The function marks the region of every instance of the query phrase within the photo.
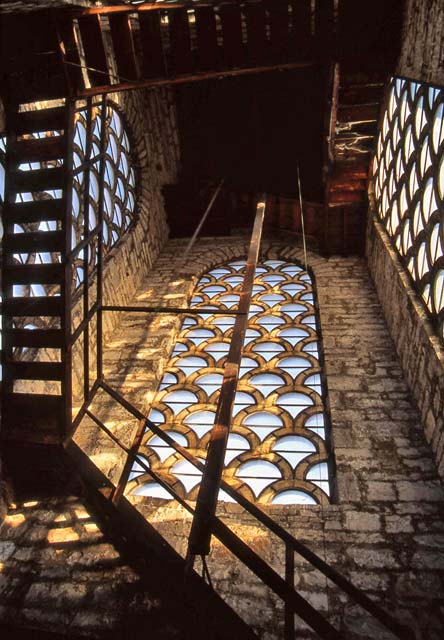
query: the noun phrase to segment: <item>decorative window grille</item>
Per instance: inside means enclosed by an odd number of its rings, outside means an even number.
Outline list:
[[[129,137],[121,115],[109,101],[106,106],[107,111],[105,125],[105,156],[103,201],[104,205],[103,246],[104,254],[108,253],[129,227],[134,217],[136,196],[136,175],[132,160]],[[98,216],[100,173],[101,104],[92,107],[91,121],[88,128],[87,113],[85,109],[77,111],[73,155],[73,163],[74,177],[72,199],[73,222],[72,245],[73,249],[81,241],[83,232],[85,187],[84,180],[85,166],[89,164],[89,193],[88,197],[89,209],[89,227],[91,231],[97,226]],[[83,254],[79,253],[75,266],[76,278],[75,286],[78,287],[83,281]],[[94,267],[97,259],[95,247],[89,258],[90,267]]]
[[[421,297],[439,336],[444,339],[444,121],[444,89],[399,78],[392,78],[389,89],[388,104],[378,142],[374,166],[374,182],[378,213],[400,257],[410,276],[414,287]]]
[[[320,359],[319,330],[312,278],[301,266],[277,260],[268,260],[257,267],[250,313],[233,412],[233,418],[225,460],[224,479],[251,499],[264,503],[313,505],[328,502],[330,492],[328,419],[325,404],[325,389]],[[190,449],[198,459],[204,460],[214,418],[234,321],[233,315],[203,313],[185,318],[153,403],[149,417],[181,445]],[[196,500],[201,473],[151,432],[147,430],[139,454],[164,481],[175,486],[184,498]],[[234,261],[212,269],[200,278],[191,301],[191,307],[232,309],[237,306],[245,268],[245,261]],[[130,477],[130,491],[135,495],[170,498],[168,492],[153,481],[136,462]],[[231,500],[227,494],[221,490],[220,500]]]

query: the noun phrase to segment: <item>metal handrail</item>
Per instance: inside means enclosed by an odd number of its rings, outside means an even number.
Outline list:
[[[251,515],[285,543],[287,556],[288,548],[297,553],[335,584],[400,640],[415,640],[415,635],[413,631],[399,622],[337,571],[308,548],[236,489],[222,479],[220,487]],[[253,551],[243,542],[215,516],[212,520],[212,532],[229,548],[277,594],[283,599],[287,607],[295,612],[300,603],[296,591],[291,587]],[[204,471],[204,464],[185,448],[180,445],[158,426],[152,422],[140,411],[102,380],[97,382],[94,393],[101,388],[137,419],[144,420],[150,430],[200,471]],[[194,514],[194,509],[161,478],[151,470],[143,458],[136,454],[134,459],[185,508]],[[84,411],[114,442],[130,455],[130,450],[124,445],[86,407]],[[331,630],[315,628],[322,638],[342,638],[332,626]],[[296,613],[310,625],[316,624],[312,618],[311,606],[303,601],[308,608],[305,612]],[[293,598],[289,593],[294,593],[298,598]],[[304,615],[308,616],[311,621],[307,620]],[[316,617],[321,615],[316,611]],[[268,578],[272,584],[267,583]]]
[[[240,561],[252,571],[277,595],[285,602],[286,611],[296,614],[313,629],[325,640],[344,640],[344,636],[339,632],[307,601],[273,569],[252,549],[225,525],[217,516],[213,516],[211,523],[211,531]],[[190,505],[166,482],[155,472],[150,468],[148,464],[139,454],[135,454],[134,459],[154,480],[170,493],[172,497],[191,514],[195,516],[196,510]],[[116,444],[130,456],[132,451],[120,441],[88,408],[84,413],[95,422],[97,426],[107,434],[112,440]],[[203,466],[198,460],[193,458],[193,463],[202,470]],[[110,498],[118,508],[118,501],[114,500],[112,494]],[[145,417],[145,424],[155,426]]]

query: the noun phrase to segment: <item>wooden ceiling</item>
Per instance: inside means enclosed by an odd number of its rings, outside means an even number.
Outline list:
[[[311,15],[311,0],[231,0],[221,3],[212,1],[113,6],[97,8],[57,8],[52,11],[10,14],[2,16],[2,93],[5,103],[74,95],[82,95],[166,84],[176,85],[184,171],[176,200],[170,193],[168,209],[172,234],[191,234],[203,206],[189,207],[186,220],[177,204],[188,191],[190,203],[201,186],[224,176],[235,197],[230,202],[248,201],[249,194],[263,189],[271,194],[270,225],[298,233],[301,227],[296,184],[296,166],[299,161],[303,196],[312,219],[307,226],[324,254],[363,252],[369,163],[373,148],[386,77],[394,71],[400,48],[403,3],[398,0],[378,0],[365,4],[349,0],[340,0],[335,14],[333,0],[317,0]],[[249,220],[245,208],[243,216],[236,211],[212,218],[212,234],[225,233]],[[88,67],[86,74],[77,65]]]

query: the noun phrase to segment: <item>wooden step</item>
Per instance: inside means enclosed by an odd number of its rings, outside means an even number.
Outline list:
[[[64,309],[64,300],[63,296],[38,296],[34,297],[8,298],[3,300],[2,305],[3,312],[5,316],[10,317],[57,317],[62,316]]]
[[[51,198],[46,200],[38,201],[33,201],[9,204],[5,203],[3,213],[5,224],[20,224],[47,221],[62,221],[64,217],[65,202],[64,198],[58,199]]]
[[[379,103],[371,103],[367,104],[339,105],[337,115],[338,122],[343,123],[358,121],[377,121],[379,117],[380,106]]]
[[[64,413],[65,407],[64,398],[59,395],[12,393],[5,393],[2,406],[2,428],[0,435],[0,440],[14,440],[34,442],[54,442],[60,439],[60,434],[64,428]]]
[[[191,49],[190,32],[187,8],[173,10],[168,13],[170,40],[170,60],[169,71],[173,74],[181,74],[193,71],[193,58]]]
[[[11,284],[59,284],[63,282],[65,273],[65,266],[60,263],[54,263],[52,264],[13,265],[3,269],[3,274],[6,285]]]
[[[328,203],[330,205],[334,205],[352,203],[362,203],[367,199],[367,195],[365,191],[337,191],[329,194]]]
[[[198,65],[199,69],[204,70],[217,69],[219,66],[219,49],[217,39],[217,30],[215,13],[213,7],[196,7],[195,12],[198,53]]]
[[[339,136],[348,132],[354,134],[375,136],[377,132],[377,121],[371,120],[371,121],[339,123],[337,123],[337,129],[336,136]]]
[[[42,169],[26,171],[22,171],[18,170],[10,173],[10,182],[9,187],[11,192],[35,192],[56,189],[62,189],[64,185],[66,173],[64,167],[55,167],[50,169]]]
[[[57,131],[64,130],[66,122],[66,109],[63,105],[62,107],[56,107],[23,112],[17,112],[12,119],[12,128],[17,135],[21,135],[47,131]]]
[[[33,380],[56,381],[61,381],[64,377],[65,366],[63,363],[55,362],[10,362],[7,364],[8,374],[9,378],[15,380]]]
[[[17,104],[40,101],[64,99],[68,92],[65,75],[59,52],[45,52],[37,57],[28,51],[23,61],[13,60],[8,68],[8,72],[4,74],[3,79],[5,95],[10,94]]]
[[[12,253],[56,252],[63,252],[65,236],[64,231],[51,231],[47,232],[41,231],[29,232],[14,234],[5,233],[3,240],[3,250],[5,254]]]
[[[243,65],[245,61],[245,55],[242,37],[242,22],[240,6],[226,4],[222,4],[219,9],[219,14],[222,26],[223,44],[223,52],[224,64],[229,67],[234,67]]]
[[[384,92],[384,83],[376,83],[352,85],[344,85],[341,83],[339,90],[339,103],[342,104],[378,103],[382,100]]]
[[[331,180],[334,181],[337,179],[366,180],[368,175],[368,163],[364,162],[360,164],[358,162],[348,163],[343,163],[337,162],[333,167],[331,175]]]
[[[351,191],[365,191],[367,187],[366,181],[364,180],[348,179],[344,177],[342,178],[336,178],[331,180],[330,185],[330,192]]]
[[[62,348],[64,340],[64,332],[60,329],[4,329],[2,332],[2,344],[5,349],[14,347],[49,348]]]
[[[8,151],[15,162],[20,163],[28,162],[49,161],[63,158],[66,152],[66,139],[63,134],[62,136],[54,136],[42,138],[36,138],[21,140],[17,141],[8,147]]]
[[[368,148],[366,151],[360,150],[359,152],[350,148],[350,147],[343,150],[336,146],[334,150],[334,155],[337,162],[341,164],[343,163],[347,163],[359,162],[360,165],[365,163],[368,167],[373,155],[371,151]]]

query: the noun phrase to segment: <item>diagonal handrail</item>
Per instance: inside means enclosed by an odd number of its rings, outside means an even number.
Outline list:
[[[222,479],[220,486],[235,501],[285,543],[286,549],[290,548],[292,552],[297,553],[336,585],[400,640],[415,640],[415,635],[411,629],[402,624],[378,605],[341,574],[313,552],[236,489]],[[283,599],[288,607],[295,612],[311,626],[316,623],[309,608],[301,612],[296,611],[295,607],[299,608],[300,601],[291,594],[299,595],[250,548],[219,520],[215,515],[211,520],[212,533],[278,595]],[[100,387],[138,420],[142,420],[150,430],[200,471],[204,471],[204,464],[189,451],[174,440],[164,431],[105,382],[101,380],[96,384],[95,393]],[[169,485],[150,468],[144,458],[137,454],[133,458],[152,477],[176,499],[183,507],[192,512],[193,508]],[[83,415],[87,414],[103,430],[111,437],[113,441],[130,455],[130,449],[121,443],[117,437],[86,407]],[[329,631],[323,627],[316,629],[322,638],[340,638],[340,635],[327,635],[331,633],[339,633],[334,629]],[[311,606],[305,602],[304,607]],[[316,617],[321,615],[316,611]],[[283,581],[284,587],[279,580]],[[70,442],[66,441],[65,446]]]
[[[286,606],[293,614],[297,614],[325,640],[343,640],[344,638],[325,618],[254,551],[224,524],[216,515],[211,520],[211,532],[246,566],[283,600]],[[149,475],[166,490],[170,493],[173,498],[192,515],[195,516],[196,510],[182,498],[178,492],[158,475],[138,453],[133,458],[144,470]],[[86,409],[85,414],[94,421],[97,426],[102,430],[130,457],[133,450],[122,443],[101,421],[92,411]],[[115,491],[111,491],[109,500],[118,508],[119,500],[115,500]],[[203,468],[203,465],[192,456],[195,465]],[[152,424],[146,417],[143,422],[146,426]]]

